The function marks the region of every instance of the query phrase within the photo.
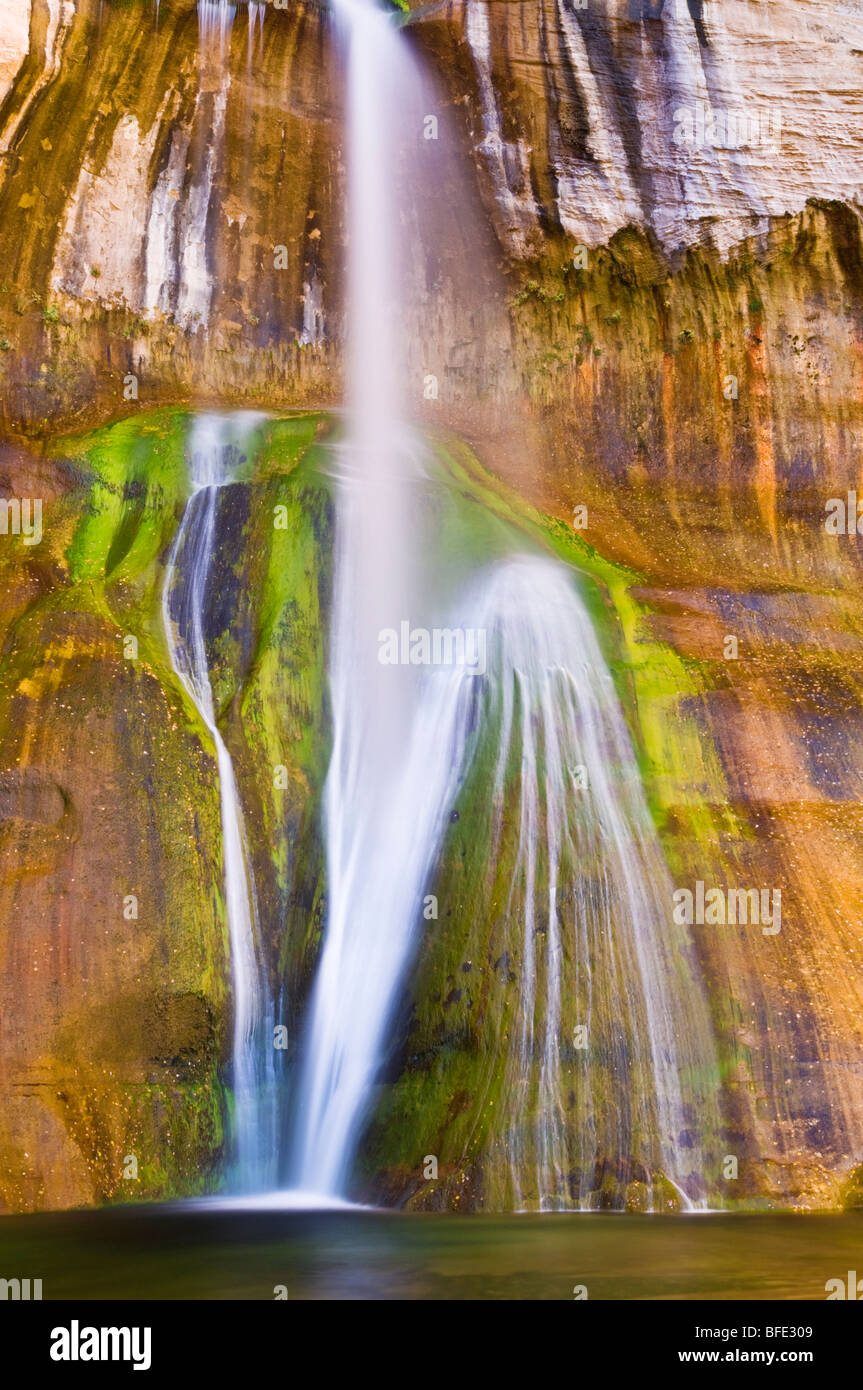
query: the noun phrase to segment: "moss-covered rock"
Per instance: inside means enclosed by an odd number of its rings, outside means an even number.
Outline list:
[[[217,776],[211,741],[171,667],[163,626],[162,592],[167,554],[188,494],[185,413],[168,411],[57,443],[42,461],[11,452],[3,466],[10,492],[41,492],[44,536],[38,547],[7,537],[0,558],[8,582],[0,676],[0,800],[3,1128],[0,1143],[0,1193],[8,1208],[175,1195],[203,1190],[218,1180],[227,1120],[222,1078],[229,1035],[229,965],[222,887],[222,851]],[[289,906],[314,900],[317,888],[313,790],[326,752],[321,605],[328,581],[328,496],[309,462],[321,422],[311,417],[270,425],[260,451],[260,477],[225,489],[219,519],[219,574],[236,571],[208,618],[222,719],[247,791],[261,913],[274,980]],[[274,789],[274,763],[289,767],[287,790]],[[286,530],[274,529],[274,506],[285,505]]]

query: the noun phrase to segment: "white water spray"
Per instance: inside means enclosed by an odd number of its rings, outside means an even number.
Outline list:
[[[664,941],[666,871],[639,783],[637,765],[611,679],[571,577],[562,565],[533,555],[497,565],[467,589],[445,622],[494,634],[494,653],[487,683],[460,670],[379,665],[377,635],[435,602],[420,586],[422,467],[402,424],[398,364],[407,359],[397,326],[407,320],[398,240],[411,202],[400,181],[395,129],[419,127],[428,104],[421,74],[386,16],[369,0],[333,0],[348,45],[348,81],[350,422],[341,452],[330,669],[335,744],[325,790],[328,918],[309,1015],[290,1178],[297,1189],[331,1198],[344,1192],[387,1048],[387,1032],[415,946],[425,892],[443,844],[448,814],[461,780],[476,762],[483,731],[495,730],[501,747],[491,787],[498,835],[516,835],[510,907],[523,923],[515,1039],[500,1039],[507,1056],[509,1205],[570,1208],[590,1204],[599,1165],[637,1168],[649,1190],[658,1169],[682,1190],[702,1160],[696,1132],[713,1054],[706,1004],[679,942]],[[589,1081],[572,1082],[571,1047],[564,1035],[564,991],[575,990],[604,1076],[595,1094]],[[572,782],[576,763],[586,766],[591,799]],[[580,1113],[567,1116],[564,1094],[577,1084]]]
[[[707,1002],[684,935],[671,921],[672,886],[643,793],[639,770],[618,697],[588,614],[565,567],[549,558],[524,554],[498,565],[484,577],[464,619],[488,631],[491,656],[486,704],[473,757],[486,739],[494,742],[491,850],[513,864],[508,903],[499,917],[522,926],[516,950],[518,999],[507,1048],[507,1205],[519,1209],[569,1209],[595,1206],[605,1177],[607,1199],[619,1205],[625,1185],[637,1177],[655,1207],[654,1176],[663,1172],[686,1208],[703,1206],[708,1159],[703,1140],[716,1132],[715,1055]]]
[[[432,862],[458,758],[458,700],[431,707],[421,701],[415,672],[378,663],[378,632],[411,613],[418,579],[414,572],[411,481],[415,474],[411,441],[399,420],[399,314],[401,294],[399,151],[395,131],[418,117],[422,78],[386,16],[369,0],[335,0],[335,13],[345,35],[348,53],[349,207],[348,313],[350,342],[349,387],[350,420],[340,458],[330,674],[335,744],[325,790],[328,922],[308,1025],[291,1179],[297,1187],[330,1196],[343,1191],[385,1045],[385,1032],[410,953],[420,895]],[[422,798],[415,798],[418,779],[425,782]]]
[[[198,15],[201,55],[217,53],[222,67],[226,65],[227,53],[236,12],[236,5],[229,0],[198,0]]]
[[[272,1041],[272,1012],[256,942],[255,898],[245,829],[232,760],[218,726],[206,649],[206,615],[216,542],[216,522],[219,489],[232,482],[237,459],[261,416],[248,412],[224,416],[200,415],[193,423],[188,449],[193,493],[189,499],[169,557],[163,591],[163,620],[173,666],[213,740],[218,770],[224,864],[225,903],[230,939],[233,1009],[232,1075],[234,1104],[234,1157],[237,1186],[253,1191],[273,1183],[276,1151],[275,1089]]]

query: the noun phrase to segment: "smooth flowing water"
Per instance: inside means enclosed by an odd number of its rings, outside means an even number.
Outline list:
[[[400,340],[403,271],[399,236],[404,185],[397,129],[412,121],[421,126],[422,77],[386,15],[368,0],[335,0],[335,12],[347,47],[348,211],[349,422],[340,456],[330,672],[334,746],[325,791],[328,920],[307,1030],[291,1178],[295,1187],[331,1196],[343,1191],[383,1049],[386,1027],[410,952],[418,902],[436,850],[449,788],[458,769],[458,691],[434,706],[422,703],[415,669],[380,664],[378,633],[412,616],[417,592],[412,484],[418,474],[413,441],[401,423]]]
[[[654,1177],[661,1172],[690,1205],[704,1203],[703,1127],[715,1128],[710,1092],[715,1070],[707,1006],[684,942],[672,938],[666,871],[640,787],[637,764],[612,681],[571,576],[561,563],[524,554],[477,574],[445,608],[420,583],[435,542],[422,508],[427,477],[421,451],[403,426],[400,324],[410,320],[399,242],[417,175],[402,158],[395,130],[419,128],[431,100],[403,38],[371,0],[333,0],[347,51],[349,416],[340,458],[330,671],[335,746],[324,792],[328,919],[304,1044],[290,1177],[293,1188],[331,1198],[345,1193],[388,1043],[387,1031],[416,945],[424,895],[440,854],[453,797],[493,737],[500,748],[483,792],[496,818],[490,853],[502,853],[516,825],[508,912],[521,915],[517,1012],[512,1035],[499,1040],[507,1062],[506,1162],[511,1179],[502,1204],[530,1208],[579,1208],[608,1198],[605,1169],[613,1176],[616,1204],[627,1182],[642,1184],[646,1206],[655,1205]],[[479,634],[488,648],[488,673],[456,661],[431,666],[421,652],[382,662],[380,634],[414,629],[420,613],[430,626]]]
[[[604,1168],[617,1191],[632,1179],[644,1184],[648,1206],[659,1205],[653,1177],[662,1172],[690,1207],[706,1204],[705,1178],[717,1156],[707,1151],[718,1122],[715,1104],[716,1061],[707,1002],[685,938],[670,921],[671,884],[643,792],[637,762],[613,682],[582,600],[565,566],[543,556],[519,555],[483,575],[466,618],[488,636],[489,672],[483,719],[470,756],[492,766],[490,854],[513,865],[503,917],[521,924],[517,1004],[509,1043],[505,1093],[507,1110],[508,1207],[538,1209],[588,1208],[599,1204]]]
[[[226,0],[198,0],[197,12],[199,33],[199,86],[195,104],[196,137],[192,138],[179,127],[173,134],[169,157],[150,198],[146,244],[144,307],[148,314],[170,312],[186,330],[206,332],[216,283],[213,267],[211,208],[219,163],[224,153],[227,108],[231,85],[230,51],[236,6]],[[249,45],[251,50],[257,16],[255,6],[249,10]],[[178,190],[185,187],[188,178],[184,199],[177,198]]]
[[[405,366],[422,313],[416,290],[418,207],[423,193],[416,143],[435,98],[391,17],[370,0],[332,0],[346,61],[348,414],[335,472],[336,537],[329,649],[333,749],[323,797],[328,917],[305,1026],[287,1162],[289,1202],[332,1202],[346,1194],[418,938],[425,893],[439,868],[454,799],[462,785],[477,784],[489,818],[488,858],[512,867],[503,915],[518,928],[512,944],[514,1007],[496,1044],[505,1062],[505,1116],[497,1132],[508,1182],[494,1197],[501,1206],[544,1210],[618,1204],[635,1183],[643,1206],[659,1205],[655,1181],[661,1173],[691,1206],[705,1204],[705,1174],[715,1163],[704,1136],[715,1134],[715,1062],[707,1007],[687,941],[674,932],[667,875],[617,694],[572,573],[512,533],[507,556],[469,566],[460,583],[435,582],[441,563],[433,514],[434,466],[406,420],[411,414]],[[190,440],[193,492],[171,556],[163,602],[175,668],[212,737],[219,772],[234,1007],[234,1187],[251,1194],[272,1187],[278,1164],[272,1050],[264,1033],[273,1015],[256,941],[255,898],[233,764],[218,726],[204,638],[220,488],[231,482],[234,451],[254,422],[204,415]],[[215,74],[215,129],[197,188],[195,226],[184,239],[184,285],[202,321],[211,292],[201,251],[227,89],[233,4],[199,0],[202,64]],[[472,633],[473,663],[409,649],[384,660],[382,634]],[[249,54],[262,15],[249,12]],[[478,890],[475,909],[492,910]]]
[[[224,416],[200,415],[193,422],[188,447],[192,491],[170,553],[163,589],[163,619],[173,666],[213,740],[219,783],[226,911],[230,940],[233,1006],[232,1076],[234,1100],[234,1162],[230,1185],[248,1190],[270,1185],[274,1182],[276,1141],[274,1054],[271,1043],[272,1009],[256,943],[255,898],[243,817],[232,760],[218,725],[207,652],[207,615],[216,542],[219,490],[232,482],[246,443],[262,417],[251,412]]]

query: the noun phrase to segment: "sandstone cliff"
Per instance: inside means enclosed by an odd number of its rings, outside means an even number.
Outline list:
[[[446,1],[412,8],[406,30],[437,82],[438,140],[405,130],[405,158],[428,161],[430,178],[410,236],[418,307],[410,366],[418,416],[438,437],[460,436],[550,534],[571,536],[575,507],[587,507],[586,542],[605,601],[652,806],[676,880],[782,885],[785,924],[778,940],[701,929],[696,941],[723,1044],[728,1150],[746,1157],[745,1199],[836,1204],[863,1152],[863,822],[863,674],[858,539],[825,532],[825,502],[860,486],[863,144],[860,5],[833,0]],[[225,963],[211,751],[172,682],[153,624],[160,569],[185,491],[175,427],[164,420],[165,477],[145,476],[132,443],[142,412],[164,404],[250,401],[282,410],[341,401],[344,144],[339,63],[326,8],[302,2],[221,28],[217,5],[202,41],[194,0],[6,0],[0,20],[0,401],[7,441],[0,463],[4,495],[41,496],[52,520],[43,545],[27,552],[2,537],[4,572],[0,778],[2,1076],[11,1119],[0,1142],[7,1205],[61,1205],[123,1194],[116,1165],[144,1133],[152,1161],[146,1192],[191,1190],[208,1181],[221,1145]],[[282,671],[297,632],[237,616],[223,703],[249,804],[260,803],[257,871],[287,937],[270,945],[293,1008],[299,1007],[317,942],[322,886],[314,820],[326,739],[319,669],[329,532],[324,494],[313,484],[295,503],[305,562],[271,603],[290,604],[308,643],[286,687]],[[445,1159],[437,1200],[483,1201],[494,1188],[495,1127],[471,1108],[490,1045],[478,990],[450,1003],[449,974],[491,949],[481,921],[424,944],[413,991],[414,1045],[401,1047],[372,1137],[367,1184],[395,1200],[428,1200],[416,1176],[424,1151]],[[289,818],[261,792],[284,734],[267,723],[267,696],[282,703],[297,756]],[[100,475],[99,442],[55,437],[121,417],[121,467]],[[151,639],[138,666],[123,660],[125,629]],[[232,562],[248,581],[265,541]],[[433,1132],[414,1126],[416,1092],[423,1092]],[[121,915],[127,892],[144,904],[134,924]],[[438,400],[422,399],[428,372],[439,379]],[[256,524],[238,500],[237,534]],[[439,1074],[421,1060],[440,1053],[449,1061]]]

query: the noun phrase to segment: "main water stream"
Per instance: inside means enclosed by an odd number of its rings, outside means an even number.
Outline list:
[[[622,1202],[627,1183],[640,1184],[648,1209],[662,1204],[655,1185],[661,1176],[688,1209],[707,1204],[716,1128],[715,1061],[707,1004],[688,941],[670,922],[668,878],[620,702],[573,572],[512,526],[488,554],[476,553],[460,574],[448,573],[441,556],[435,493],[443,484],[432,452],[411,426],[405,325],[418,321],[405,246],[419,176],[402,130],[419,132],[433,97],[404,37],[372,0],[333,0],[346,62],[348,399],[343,434],[334,455],[335,547],[328,651],[333,747],[323,797],[327,921],[302,1036],[286,1153],[278,1128],[267,968],[261,957],[254,888],[234,767],[221,731],[209,671],[206,630],[220,499],[258,417],[201,415],[189,436],[192,493],[172,551],[164,588],[164,615],[175,669],[213,741],[219,777],[233,994],[234,1191],[266,1195],[287,1172],[282,1204],[330,1204],[346,1197],[417,950],[424,898],[447,853],[447,832],[455,796],[467,787],[488,823],[488,860],[509,866],[503,917],[519,925],[513,945],[512,998],[497,1043],[505,1068],[498,1157],[509,1176],[494,1201],[508,1209],[580,1209]],[[230,6],[202,6],[202,41],[209,51],[230,32]],[[473,911],[492,911],[489,886],[475,886]]]
[[[617,696],[571,576],[558,563],[527,553],[480,572],[446,605],[420,586],[421,561],[435,541],[421,500],[428,480],[421,447],[402,423],[407,387],[398,367],[406,358],[399,325],[412,320],[400,244],[420,174],[401,155],[395,129],[419,130],[433,99],[405,41],[373,0],[333,0],[347,55],[349,411],[337,492],[337,544],[330,646],[334,749],[324,797],[328,908],[326,931],[310,1012],[297,1105],[292,1180],[298,1190],[343,1196],[388,1044],[387,1032],[417,941],[423,893],[442,847],[450,803],[484,736],[470,732],[485,720],[499,741],[500,755],[486,797],[520,823],[510,896],[524,923],[516,1031],[509,1045],[511,1204],[576,1208],[588,1202],[598,1164],[626,1165],[636,1154],[653,1202],[652,1175],[662,1171],[688,1203],[705,1201],[701,1127],[712,1118],[707,1086],[714,1059],[706,1001],[679,941],[670,940],[661,891],[668,882]],[[419,648],[385,665],[380,656],[382,632],[467,633],[492,648],[488,673],[458,661],[437,664]],[[590,1064],[580,1082],[564,1085],[562,989],[577,995]],[[565,1115],[564,1095],[578,1091],[577,1120]],[[596,1097],[590,1069],[617,1098]],[[586,783],[575,783],[575,765],[586,768]],[[520,771],[511,786],[510,753]]]

